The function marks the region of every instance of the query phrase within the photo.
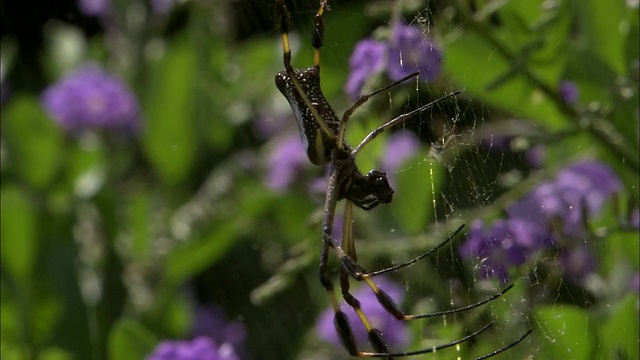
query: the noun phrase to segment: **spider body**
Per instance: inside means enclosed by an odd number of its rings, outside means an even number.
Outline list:
[[[278,73],[275,78],[276,86],[288,101],[291,107],[298,126],[302,141],[310,161],[316,165],[325,165],[331,161],[331,153],[334,148],[334,139],[328,138],[317,124],[313,114],[296,88],[286,70]],[[340,125],[340,121],[323,94],[320,85],[320,71],[319,66],[313,66],[303,70],[294,69],[294,75],[303,90],[324,121],[331,133],[337,135]]]
[[[355,163],[355,157],[351,154],[352,150],[344,140],[341,147],[335,147],[336,138],[325,135],[318,125],[313,113],[296,88],[287,71],[283,70],[276,75],[275,82],[277,87],[290,104],[305,148],[310,162],[316,165],[326,165],[332,161],[332,155],[335,154],[336,162],[340,168],[339,173],[343,175],[339,180],[339,195],[338,200],[349,199],[357,206],[365,210],[369,210],[381,203],[388,203],[392,201],[393,190],[389,184],[385,173],[377,170],[372,170],[365,175],[360,172]],[[340,121],[323,94],[320,85],[320,66],[313,66],[302,70],[294,68],[294,75],[309,100],[333,135],[337,137],[339,133]]]
[[[374,169],[363,175],[357,168],[355,159],[361,149],[385,130],[402,123],[421,113],[434,104],[458,93],[448,94],[410,112],[401,115],[385,123],[372,131],[353,149],[344,140],[345,128],[352,113],[372,96],[420,75],[415,73],[378,90],[362,96],[339,118],[323,95],[320,84],[320,49],[322,45],[324,28],[322,17],[328,6],[327,0],[321,0],[315,19],[312,43],[314,50],[314,66],[303,69],[295,69],[291,64],[291,51],[288,40],[289,26],[289,16],[283,0],[275,0],[282,43],[285,69],[276,75],[275,83],[292,108],[309,160],[315,165],[331,165],[324,208],[322,239],[320,258],[320,280],[329,295],[335,315],[334,325],[344,346],[353,357],[376,357],[389,359],[430,353],[457,345],[473,338],[492,327],[492,322],[464,337],[448,343],[420,350],[404,352],[390,352],[381,332],[375,327],[361,308],[360,303],[350,292],[350,279],[365,283],[375,294],[382,307],[400,321],[445,316],[478,307],[503,295],[512,285],[488,298],[466,307],[434,313],[413,315],[404,313],[385,291],[378,287],[373,280],[375,276],[407,267],[430,255],[449,242],[463,229],[462,225],[447,239],[436,247],[407,262],[370,273],[358,263],[352,230],[353,216],[353,205],[365,210],[370,210],[378,205],[391,202],[394,194],[385,173]],[[328,271],[328,257],[331,248],[340,259],[340,293],[347,304],[354,309],[367,332],[369,341],[375,351],[362,351],[357,346],[349,320],[340,307],[335,290]],[[345,199],[344,226],[340,245],[331,234],[337,202]],[[483,359],[500,353],[514,346],[528,335],[530,330],[514,342],[477,359]]]

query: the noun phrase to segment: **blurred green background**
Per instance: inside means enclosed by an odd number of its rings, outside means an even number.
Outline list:
[[[347,351],[322,341],[316,333],[315,322],[330,302],[317,278],[324,190],[309,192],[309,182],[326,174],[324,169],[304,164],[284,190],[275,190],[266,183],[274,150],[287,135],[297,134],[290,108],[273,83],[274,75],[284,67],[272,0],[179,1],[159,12],[153,2],[112,0],[108,15],[86,15],[75,1],[2,2],[1,212],[1,355],[3,359],[143,359],[161,340],[190,338],[196,318],[194,306],[217,306],[229,321],[243,324],[246,333],[238,351],[250,359],[348,359]],[[449,92],[461,90],[462,94],[429,110],[404,127],[420,136],[420,150],[395,173],[395,202],[367,213],[356,208],[355,223],[360,263],[373,270],[411,258],[442,242],[459,224],[499,218],[506,207],[571,162],[589,157],[607,164],[622,181],[623,188],[590,223],[589,248],[599,263],[587,281],[572,282],[540,265],[557,259],[557,252],[546,252],[510,272],[515,288],[493,304],[453,318],[411,322],[410,350],[450,342],[494,318],[498,326],[456,350],[439,352],[430,358],[472,358],[505,346],[531,327],[534,334],[497,358],[572,359],[638,359],[638,289],[632,286],[639,269],[639,238],[632,216],[639,203],[638,1],[431,1],[409,0],[383,1],[335,0],[325,14],[326,39],[322,52],[322,84],[325,95],[339,114],[352,103],[342,90],[349,75],[349,59],[357,42],[369,37],[388,38],[391,24],[402,19],[420,29],[443,50],[443,71],[433,82],[410,82],[382,93],[355,114],[346,133],[352,145],[381,123]],[[98,65],[126,82],[139,103],[142,130],[133,136],[96,128],[78,133],[60,128],[42,104],[42,91],[87,62]],[[410,312],[435,311],[480,301],[501,286],[477,274],[478,259],[462,259],[456,252],[462,238],[418,265],[388,276],[406,289],[402,307]],[[297,68],[312,65],[311,34],[317,1],[286,1],[291,14],[293,62]],[[362,171],[379,166],[388,135],[380,136],[357,158]],[[568,80],[579,90],[576,102],[564,102],[558,87]],[[544,147],[544,159],[538,167],[527,163],[525,152],[539,145]],[[482,146],[486,139],[509,138],[509,146],[500,149]],[[366,85],[374,88],[391,82],[380,73]],[[257,124],[276,128],[266,137]]]

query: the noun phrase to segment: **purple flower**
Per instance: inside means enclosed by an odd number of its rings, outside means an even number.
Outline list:
[[[631,212],[629,216],[630,221],[629,219],[630,226],[634,229],[640,229],[640,209],[636,207]]]
[[[603,164],[592,160],[588,160],[573,165],[560,171],[556,177],[556,183],[559,188],[564,189],[571,189],[576,191],[580,197],[580,201],[586,204],[590,215],[595,215],[599,213],[604,205],[605,201],[616,193],[620,191],[622,187],[621,182],[614,172],[610,168]]]
[[[151,0],[151,7],[154,12],[160,14],[165,14],[169,12],[173,8],[174,4],[174,0]]]
[[[587,275],[593,272],[596,267],[596,261],[588,246],[583,245],[565,249],[561,252],[558,259],[563,274],[576,281],[583,279]]]
[[[571,227],[575,226],[576,222],[580,220],[581,211],[581,207],[573,208],[565,202],[559,189],[554,182],[545,182],[506,209],[508,214],[511,218],[516,218],[536,224],[542,227],[550,227],[555,219],[567,220],[571,219]]]
[[[111,11],[111,0],[78,0],[78,6],[81,13],[88,16],[92,16],[101,17],[109,15]]]
[[[293,180],[302,168],[309,163],[307,156],[299,137],[292,134],[280,140],[268,156],[267,165],[267,170],[266,185],[274,191],[283,191]]]
[[[281,114],[275,115],[268,110],[263,111],[268,114],[267,115],[259,117],[254,123],[255,130],[258,136],[264,139],[268,139],[282,133],[291,123],[291,119],[288,113],[286,116]]]
[[[221,309],[215,306],[198,306],[195,307],[193,314],[192,337],[200,337],[204,336],[213,339],[218,342],[231,344],[236,349],[242,349],[246,334],[244,324],[237,322],[229,322]]]
[[[393,30],[392,40],[388,50],[388,75],[394,81],[399,80],[417,71],[420,71],[420,78],[425,81],[431,81],[440,73],[442,62],[442,56],[441,52],[422,32],[417,26],[408,26],[399,22]]]
[[[640,273],[638,272],[636,272],[632,277],[630,281],[630,284],[631,288],[634,292],[639,293],[640,291]]]
[[[495,135],[491,134],[485,137],[480,140],[480,145],[492,151],[497,151],[502,152],[507,151],[511,151],[511,145],[513,140],[513,136],[503,135]]]
[[[384,335],[385,339],[390,346],[400,347],[406,345],[409,341],[407,328],[405,323],[397,319],[391,315],[379,304],[373,291],[367,286],[363,284],[361,288],[352,294],[360,300],[362,310],[367,315],[373,326],[380,330]],[[321,314],[316,326],[316,330],[321,338],[337,346],[342,346],[342,344],[333,323],[335,313],[331,307]],[[368,343],[366,331],[355,312],[351,307],[345,304],[340,307],[346,313],[352,328],[356,342],[360,346],[366,346]],[[404,292],[401,286],[385,278],[380,277],[376,277],[376,282],[397,304],[401,303],[404,297]]]
[[[568,167],[559,172],[554,180],[543,183],[507,208],[508,220],[499,220],[493,223],[487,233],[478,219],[473,225],[467,240],[460,248],[462,257],[482,259],[481,274],[485,277],[495,277],[503,281],[508,280],[508,269],[521,264],[535,252],[557,245],[561,239],[581,238],[586,232],[584,216],[596,216],[602,209],[605,202],[621,189],[621,182],[613,172],[604,164],[591,160],[587,160]],[[579,280],[595,269],[595,260],[587,247],[571,246],[570,242],[564,241],[559,263],[565,276]]]
[[[416,154],[419,148],[419,140],[414,133],[407,131],[400,131],[389,136],[381,163],[381,169],[388,174],[392,174],[396,172],[401,165]]]
[[[329,177],[327,176],[323,176],[325,177],[317,177],[311,180],[308,186],[308,190],[310,194],[317,196],[324,195],[326,195]]]
[[[62,79],[45,90],[42,96],[43,105],[51,117],[63,128],[68,131],[79,131],[89,129],[100,129],[115,130],[130,134],[138,133],[141,125],[138,103],[134,95],[122,80],[96,66],[87,66],[67,75]]]
[[[461,256],[468,258],[476,258],[481,260],[479,271],[481,276],[485,278],[491,277],[496,278],[505,283],[509,280],[509,268],[520,265],[526,261],[529,251],[526,247],[519,243],[519,233],[526,231],[519,227],[523,225],[522,223],[513,223],[503,220],[499,220],[493,223],[487,232],[483,224],[480,220],[476,220],[472,224],[467,240],[459,249]]]
[[[192,340],[186,341],[176,341],[166,340],[157,345],[152,354],[147,356],[146,360],[240,360],[231,344],[225,343],[219,345],[212,339],[205,337],[199,337]]]
[[[378,71],[384,66],[385,54],[387,50],[387,44],[370,39],[366,39],[357,43],[353,53],[350,59],[350,72],[349,77],[345,86],[345,91],[348,96],[354,100],[358,98],[361,94],[362,89],[367,79]]]
[[[554,221],[560,220],[563,225],[562,232],[569,235],[581,235],[584,231],[583,207],[586,207],[589,216],[596,216],[602,209],[606,200],[621,189],[621,182],[613,172],[604,164],[592,160],[588,160],[570,166],[559,172],[553,182],[544,183],[520,200],[511,205],[507,210],[510,216],[549,226],[553,225]]]
[[[538,144],[533,146],[527,150],[525,155],[528,162],[532,168],[541,168],[545,157],[546,147],[542,144]]]
[[[577,86],[573,82],[569,81],[564,81],[560,83],[558,89],[561,97],[565,104],[574,104],[577,100],[579,95]]]

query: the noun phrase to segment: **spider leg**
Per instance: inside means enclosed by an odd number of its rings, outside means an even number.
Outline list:
[[[348,305],[353,308],[367,332],[369,340],[376,352],[383,354],[388,353],[388,347],[384,339],[381,331],[374,327],[362,309],[360,302],[357,298],[350,293],[350,275],[348,270],[342,265],[340,272],[340,285],[343,298]],[[340,257],[347,257],[356,263],[357,257],[352,225],[353,221],[353,203],[346,199],[345,204],[342,238],[342,253],[337,246],[336,249]],[[366,357],[366,353],[359,351],[354,338],[352,334],[345,333],[342,337],[343,342],[347,348],[356,351],[352,355],[359,357]],[[346,315],[340,322],[348,322]],[[392,360],[392,356],[384,356],[385,359]],[[338,321],[338,316],[336,316],[336,325]],[[339,331],[340,327],[336,326]]]
[[[331,243],[340,258],[343,265],[340,272],[340,286],[342,295],[346,303],[353,308],[367,332],[369,341],[375,352],[360,351],[357,346],[350,323],[346,315],[338,306],[336,296],[332,293],[332,303],[337,303],[334,307],[334,324],[343,344],[352,356],[359,357],[378,357],[391,360],[395,357],[402,357],[430,353],[457,345],[473,338],[491,327],[493,322],[486,325],[482,328],[467,336],[452,342],[434,347],[408,352],[390,353],[381,331],[374,326],[362,309],[360,301],[350,293],[350,285],[349,281],[354,268],[364,271],[356,262],[357,258],[351,223],[352,219],[353,203],[347,200],[345,206],[344,223],[342,237],[342,246],[336,244],[335,240],[331,238]],[[364,279],[370,287],[372,284],[378,300],[385,310],[400,320],[411,320],[424,317],[440,316],[477,307],[491,300],[497,296],[457,311],[445,311],[424,316],[407,316],[402,313],[392,299],[365,275]],[[514,345],[510,344],[509,346],[486,355],[482,358],[493,356]],[[404,315],[401,319],[398,314]],[[463,229],[459,227],[458,232]]]
[[[372,277],[386,273],[395,271],[408,266],[412,265],[417,262],[424,258],[429,256],[452,241],[463,229],[465,225],[463,224],[458,227],[453,233],[448,236],[446,240],[443,241],[435,247],[418,256],[415,258],[403,263],[383,269],[363,274],[363,276]]]
[[[322,47],[324,39],[324,25],[322,16],[325,9],[328,9],[328,0],[321,0],[319,9],[317,11],[314,22],[314,28],[312,40],[312,46],[314,50],[314,65],[319,67],[320,63],[320,48]]]
[[[412,78],[419,76],[420,74],[418,71],[401,79],[383,87],[366,94],[361,95],[361,97],[355,102],[344,112],[341,120],[340,129],[338,136],[338,142],[341,143],[344,136],[346,125],[350,117],[355,111],[358,108],[362,105],[372,97],[382,92],[390,89]]]
[[[353,332],[347,316],[341,309],[332,283],[328,275],[328,255],[329,247],[333,248],[341,259],[345,257],[357,257],[352,235],[352,203],[346,200],[346,204],[343,231],[343,244],[347,252],[339,245],[331,235],[331,231],[335,215],[335,210],[338,198],[339,180],[343,169],[338,162],[334,161],[332,167],[328,185],[323,222],[323,243],[321,248],[320,267],[320,279],[324,287],[329,294],[332,307],[334,311],[334,325],[344,346],[353,357],[368,357],[366,353],[358,350]],[[368,332],[370,341],[376,351],[383,354],[388,351],[380,331],[374,328],[360,307],[360,302],[349,293],[349,272],[341,267],[340,282],[342,294],[346,302],[355,310]],[[388,356],[382,355],[378,357],[392,359]]]
[[[378,357],[390,360],[394,357],[405,357],[436,352],[454,346],[472,339],[492,327],[495,322],[490,322],[478,330],[464,337],[452,342],[429,348],[405,352],[390,352],[381,331],[374,327],[361,308],[360,301],[349,292],[350,287],[349,278],[354,276],[351,271],[355,268],[365,270],[347,255],[337,251],[342,260],[348,259],[346,266],[344,260],[341,268],[340,283],[343,298],[347,304],[353,308],[367,331],[369,341],[376,352],[359,351],[355,342],[352,329],[345,314],[340,310],[336,310],[335,325],[343,343],[352,356],[369,358],[370,357]],[[472,309],[487,303],[501,296],[513,287],[512,285],[488,298],[476,303],[460,308],[426,314],[412,315],[407,315],[402,312],[389,295],[377,286],[366,274],[363,279],[374,292],[378,301],[386,311],[400,321],[406,321],[424,318],[444,316]],[[529,329],[515,341],[501,348],[476,358],[478,360],[490,358],[513,347],[526,338],[533,331]],[[340,249],[336,245],[336,251]]]
[[[352,356],[358,356],[359,352],[356,345],[351,327],[346,314],[342,311],[336,296],[334,286],[328,275],[328,257],[329,247],[333,248],[340,254],[347,256],[342,249],[331,236],[331,232],[335,214],[335,210],[338,199],[338,181],[340,173],[340,168],[334,161],[332,166],[325,203],[325,209],[323,219],[323,242],[321,247],[320,266],[320,279],[323,286],[329,295],[331,304],[334,311],[334,325],[339,336],[344,346]],[[351,227],[350,222],[345,226]],[[343,278],[341,274],[341,284]]]
[[[375,129],[368,134],[356,148],[352,150],[352,155],[354,156],[367,144],[389,128],[402,123],[410,119],[414,116],[420,113],[433,106],[433,105],[450,97],[452,97],[460,93],[460,91],[455,91],[455,92],[445,95],[427,104],[407,113],[400,115]]]
[[[352,257],[347,253],[338,252],[344,271],[346,272],[357,281],[364,281],[369,286],[376,296],[378,302],[382,305],[385,310],[399,320],[405,321],[424,318],[429,318],[449,315],[469,310],[476,308],[502,296],[513,287],[513,284],[487,298],[473,304],[458,308],[437,312],[425,314],[405,314],[395,303],[387,293],[377,286],[373,280],[374,276],[394,271],[414,264],[424,258],[430,255],[449,242],[462,230],[463,226],[461,226],[443,242],[436,247],[407,262],[384,269],[372,272],[367,271]],[[346,242],[353,243],[353,239],[343,237],[343,247]]]

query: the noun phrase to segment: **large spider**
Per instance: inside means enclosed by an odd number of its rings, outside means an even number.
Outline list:
[[[409,352],[390,352],[381,332],[374,327],[360,307],[360,303],[350,292],[349,278],[365,282],[375,294],[379,303],[396,318],[403,321],[448,315],[477,307],[503,295],[512,285],[488,298],[475,304],[456,309],[427,314],[412,315],[404,313],[385,292],[376,285],[372,278],[378,275],[394,271],[411,265],[431,254],[446,244],[462,230],[462,225],[446,240],[436,247],[408,262],[370,273],[357,263],[355,244],[352,233],[352,213],[354,204],[364,210],[370,210],[378,205],[391,202],[394,193],[384,173],[374,169],[363,175],[355,164],[356,155],[371,141],[387,129],[404,122],[440,101],[457,93],[452,93],[389,121],[369,133],[356,148],[351,148],[344,139],[346,125],[352,113],[372,96],[417,76],[418,72],[376,91],[362,96],[343,113],[342,120],[338,118],[322,94],[320,83],[320,64],[319,57],[324,35],[323,12],[328,9],[328,0],[321,0],[315,19],[312,43],[314,50],[314,66],[304,69],[294,69],[291,64],[291,51],[288,40],[289,26],[289,14],[283,0],[275,0],[278,22],[281,34],[285,69],[276,75],[275,83],[292,108],[309,160],[316,165],[330,164],[331,168],[324,208],[323,225],[323,238],[320,261],[320,280],[329,295],[335,313],[334,324],[343,344],[351,355],[357,357],[380,357],[388,359],[430,353],[462,343],[475,337],[492,326],[493,322],[466,336],[455,341],[437,346]],[[333,284],[328,275],[328,254],[331,247],[340,259],[340,289],[345,302],[354,309],[368,333],[369,340],[376,352],[358,350],[349,321],[339,305]],[[341,246],[331,235],[337,202],[345,198],[344,224]],[[525,338],[529,331],[512,343],[477,359],[481,359],[493,356],[514,346]]]

